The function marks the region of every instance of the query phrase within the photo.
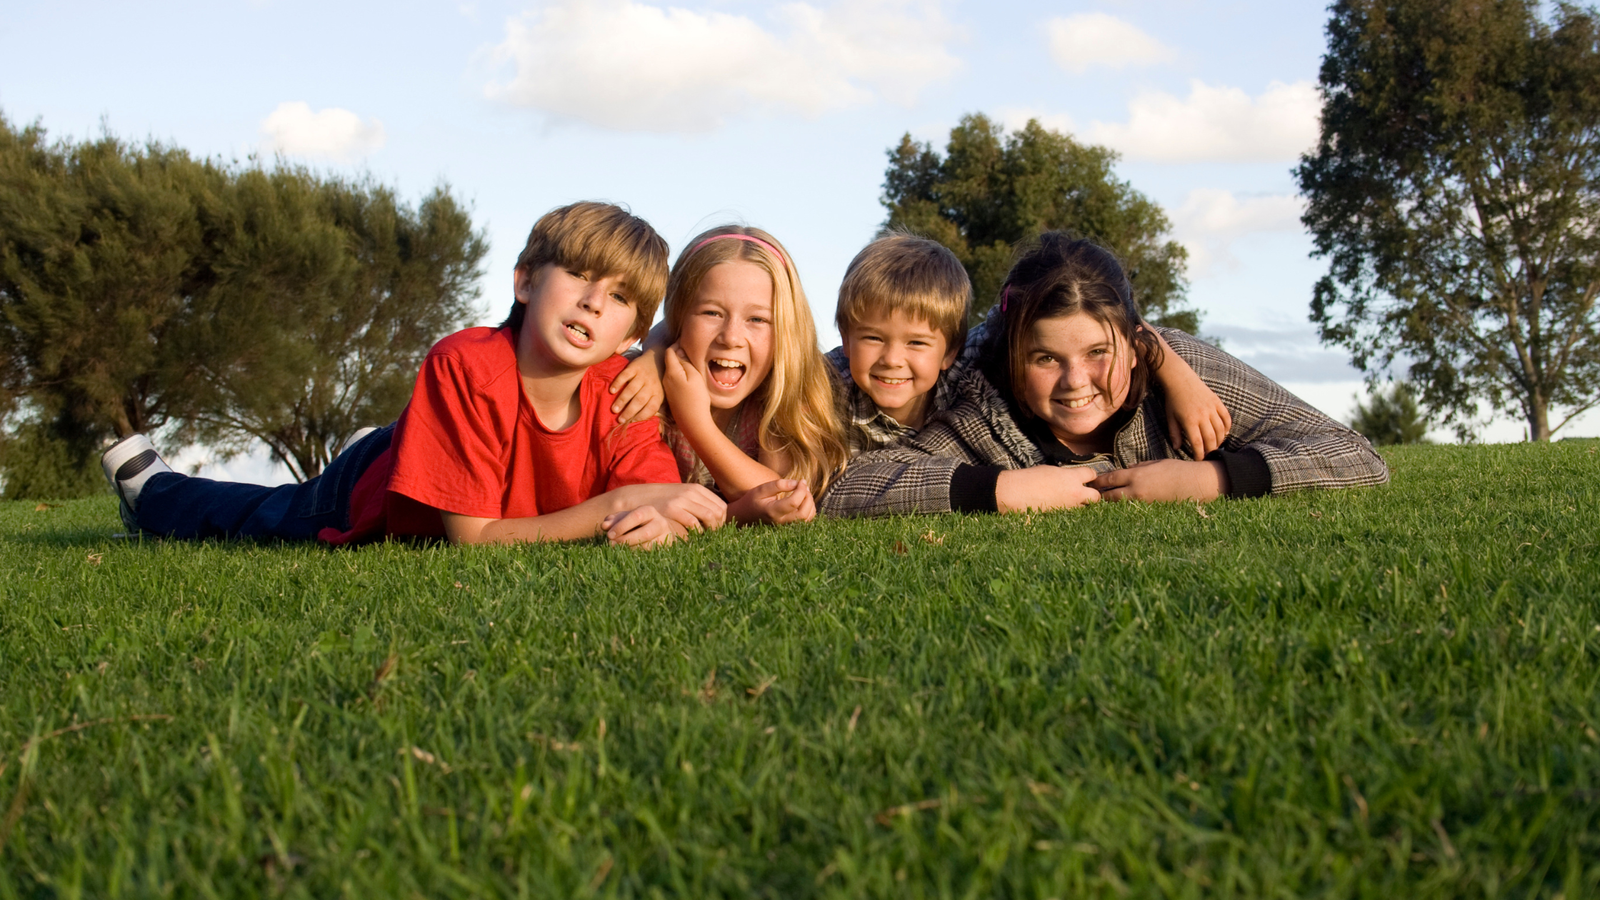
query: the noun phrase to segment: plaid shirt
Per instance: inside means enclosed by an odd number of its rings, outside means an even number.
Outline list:
[[[838,377],[837,391],[847,446],[852,457],[866,452],[895,446],[917,434],[917,429],[904,425],[879,409],[871,398],[852,378],[848,359],[842,346],[824,354]],[[983,342],[997,314],[992,311],[988,319],[970,329],[961,353],[951,368],[941,373],[934,387],[932,400],[926,414],[930,418],[934,413],[950,409],[957,397],[953,385],[962,379],[966,370],[974,365]]]
[[[951,512],[951,487],[957,469],[965,465],[1017,469],[1064,461],[1052,447],[1051,460],[1009,414],[1005,401],[975,366],[968,366],[952,384],[953,401],[947,408],[930,416],[923,430],[899,445],[866,453],[852,461],[820,499],[819,510],[834,516]],[[1183,332],[1159,327],[1160,334],[1227,406],[1234,423],[1220,450],[1232,476],[1236,471],[1227,454],[1255,454],[1263,462],[1270,481],[1260,486],[1232,484],[1233,494],[1282,493],[1311,488],[1332,488],[1379,484],[1388,481],[1388,469],[1365,438],[1310,406],[1240,360]],[[1165,405],[1159,389],[1152,389],[1115,436],[1111,453],[1065,463],[1091,465],[1103,472],[1148,460],[1192,457],[1167,441]]]

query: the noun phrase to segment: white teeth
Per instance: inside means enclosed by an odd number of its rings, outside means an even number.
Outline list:
[[[566,325],[566,327],[583,338],[588,339],[590,335],[587,329],[580,325],[575,323]]]
[[[720,359],[710,359],[708,363],[724,368],[744,368],[744,364],[732,360]]]
[[[907,378],[892,378],[880,376],[877,376],[878,380],[887,385],[896,386],[910,382],[913,379]]]
[[[1078,409],[1086,406],[1092,401],[1092,397],[1077,399],[1071,399],[1060,401],[1069,409]]]

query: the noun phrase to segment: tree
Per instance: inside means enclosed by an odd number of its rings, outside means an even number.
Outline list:
[[[936,240],[953,251],[966,268],[974,286],[974,321],[995,303],[1017,246],[1044,231],[1063,228],[1101,242],[1121,259],[1128,270],[1142,311],[1152,321],[1194,333],[1198,327],[1198,313],[1184,307],[1186,250],[1169,236],[1170,223],[1159,206],[1113,175],[1116,154],[1108,148],[1084,145],[1033,120],[1011,134],[981,114],[966,115],[952,130],[943,156],[907,135],[890,151],[881,203],[890,211],[884,229],[902,228]]]
[[[129,146],[108,135],[95,142],[48,142],[37,125],[16,132],[0,116],[0,413],[10,417],[3,461],[7,496],[90,491],[98,482],[98,451],[108,438],[165,429],[172,443],[204,439],[229,452],[261,439],[301,479],[318,474],[332,451],[360,426],[391,421],[407,401],[420,359],[434,342],[463,323],[470,312],[486,244],[463,207],[441,186],[413,208],[372,180],[345,181],[289,166],[227,165],[160,145]]]
[[[404,206],[388,188],[366,181],[321,180],[305,169],[282,167],[272,171],[250,170],[239,174],[232,206],[241,217],[222,244],[219,281],[215,290],[216,326],[242,351],[201,375],[211,394],[189,423],[197,437],[231,450],[262,440],[299,481],[319,474],[340,445],[359,428],[394,421],[408,400],[423,357],[436,340],[462,326],[471,312],[487,244],[466,210],[441,186],[414,208]]]
[[[1531,440],[1544,441],[1569,420],[1600,402],[1600,181],[1600,28],[1594,11],[1560,3],[1543,19],[1537,0],[1339,0],[1333,3],[1320,79],[1323,98],[1320,140],[1294,170],[1309,204],[1303,219],[1330,268],[1314,289],[1311,313],[1324,341],[1347,348],[1356,367],[1377,374],[1405,364],[1425,403],[1466,437],[1481,400],[1494,412],[1521,415]],[[1553,428],[1551,412],[1564,416]]]
[[[1355,414],[1350,424],[1352,428],[1379,446],[1402,444],[1427,443],[1425,435],[1429,427],[1429,417],[1420,410],[1415,389],[1407,382],[1397,381],[1386,391],[1374,389],[1365,403],[1358,401]]]
[[[37,125],[16,133],[0,116],[0,342],[7,365],[8,391],[26,413],[26,424],[7,453],[7,472],[29,468],[21,454],[37,457],[50,477],[8,477],[6,491],[12,497],[25,485],[76,485],[79,492],[94,484],[98,450],[107,435],[156,430],[192,409],[199,347],[181,336],[197,322],[194,300],[207,286],[201,207],[213,202],[225,176],[218,168],[157,144],[134,149],[109,136],[88,143],[49,145]]]

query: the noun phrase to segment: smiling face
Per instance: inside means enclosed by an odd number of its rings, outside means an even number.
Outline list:
[[[626,348],[634,339],[636,308],[624,288],[621,276],[600,276],[548,264],[532,272],[516,269],[514,289],[516,300],[528,307],[516,342],[519,367],[526,376],[547,376],[585,370]]]
[[[1078,454],[1109,450],[1112,435],[1106,432],[1106,423],[1124,404],[1130,389],[1130,374],[1137,361],[1127,340],[1117,331],[1084,312],[1036,320],[1023,347],[1022,403],[1048,425],[1058,440]]]
[[[713,410],[733,410],[757,390],[770,374],[773,360],[773,283],[765,270],[756,264],[736,259],[714,265],[704,276],[689,303],[680,328],[678,344],[697,368],[704,372]]]
[[[903,425],[916,428],[922,425],[928,400],[941,373],[953,364],[956,354],[945,336],[924,319],[908,317],[904,312],[897,310],[884,314],[867,317],[850,325],[844,337],[844,351],[849,360],[852,379],[873,401],[879,409]]]

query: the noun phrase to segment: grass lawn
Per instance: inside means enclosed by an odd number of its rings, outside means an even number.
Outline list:
[[[1600,443],[1394,449],[1388,487],[1195,505],[1112,505],[1033,517],[933,517],[719,532],[649,554],[589,544],[495,549],[381,545],[360,549],[123,540],[112,500],[0,504],[0,897],[443,896],[1594,897],[1600,887]]]

